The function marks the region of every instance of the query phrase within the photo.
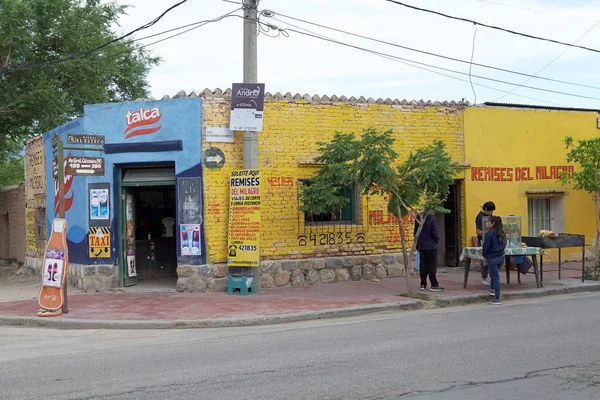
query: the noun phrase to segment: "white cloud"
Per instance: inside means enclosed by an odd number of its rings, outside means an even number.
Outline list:
[[[353,49],[293,33],[288,37],[271,38],[259,35],[259,80],[266,82],[268,91],[300,93],[374,97],[422,98],[436,100],[473,100],[470,85]],[[473,25],[412,10],[381,0],[260,0],[261,8],[411,47],[468,60],[472,51]],[[232,82],[242,80],[242,19],[231,17],[152,46],[153,51],[164,58],[163,64],[153,69],[149,76],[153,96],[173,95],[182,89],[188,91],[230,86]],[[573,43],[595,23],[589,16],[600,15],[600,7],[591,2],[522,1],[500,0],[487,1],[405,0],[410,4],[514,30]],[[566,47],[478,27],[474,61],[533,74],[564,51]],[[600,66],[600,55],[572,48],[541,75],[553,78],[600,86],[600,79],[595,72]],[[137,34],[141,37],[178,26],[218,16],[234,9],[234,4],[217,0],[190,1],[168,13],[156,26]],[[405,58],[466,72],[469,66],[337,33],[282,18],[281,19],[345,42]],[[134,6],[121,21],[121,30],[131,30],[153,19],[168,6],[164,0],[117,0]],[[578,99],[519,88],[515,93],[570,106],[600,107],[600,101]],[[527,84],[599,97],[600,91],[555,84],[533,79]],[[519,83],[525,78],[475,67],[473,73]],[[600,48],[600,24],[578,44]],[[477,87],[478,102],[495,100],[503,94]],[[502,101],[531,103],[536,102],[510,95]],[[484,84],[509,91],[511,86],[477,80]],[[287,24],[263,17],[265,21],[281,27]],[[143,40],[149,43],[159,38]]]

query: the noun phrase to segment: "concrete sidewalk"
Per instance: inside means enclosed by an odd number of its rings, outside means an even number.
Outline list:
[[[243,296],[220,293],[183,293],[133,294],[124,289],[114,293],[92,294],[70,294],[69,299],[69,313],[59,317],[43,318],[35,316],[39,307],[36,300],[27,300],[0,302],[0,325],[44,326],[67,329],[73,328],[90,329],[152,329],[242,326],[270,324],[315,319],[350,316],[374,312],[451,306],[488,301],[487,287],[482,285],[479,272],[471,271],[467,289],[462,287],[464,272],[461,268],[445,268],[438,271],[438,279],[447,289],[444,293],[425,292],[418,290],[419,278],[413,275],[414,296],[405,295],[405,278],[387,279],[377,282],[368,281],[336,283],[301,287],[286,287],[267,290],[255,295]],[[556,272],[546,272],[557,269],[555,265],[545,265],[544,288],[536,288],[535,277],[530,274],[522,277],[522,284],[518,285],[516,271],[511,271],[511,285],[505,285],[505,272],[501,270],[502,292],[503,302],[508,303],[513,299],[592,291],[600,291],[600,282],[581,282],[581,272],[563,270],[562,280],[558,281]],[[576,269],[578,264],[570,263],[567,267]]]

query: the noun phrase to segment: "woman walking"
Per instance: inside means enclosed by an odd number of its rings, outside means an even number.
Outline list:
[[[428,277],[431,285],[430,291],[437,292],[445,291],[445,288],[440,286],[436,276],[437,264],[437,252],[438,244],[440,240],[437,223],[435,216],[428,214],[425,218],[421,232],[418,238],[416,248],[420,254],[420,275],[421,281],[420,290],[426,290]],[[415,222],[414,235],[418,230],[418,223]]]
[[[505,257],[506,237],[503,230],[503,227],[501,218],[496,216],[489,216],[487,222],[488,231],[485,235],[482,251],[482,255],[487,261],[490,274],[491,282],[489,294],[495,298],[488,304],[495,305],[501,305],[500,294],[500,280],[499,269],[505,261]]]

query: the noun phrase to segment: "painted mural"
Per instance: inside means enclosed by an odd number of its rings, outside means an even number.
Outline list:
[[[144,101],[89,105],[84,108],[84,117],[44,134],[46,154],[52,154],[51,143],[53,134],[59,133],[64,141],[68,133],[79,133],[103,135],[105,139],[106,154],[102,154],[105,159],[105,176],[65,176],[66,217],[69,222],[69,230],[67,234],[71,262],[85,264],[113,262],[119,251],[112,251],[112,260],[89,258],[89,249],[87,235],[89,228],[89,207],[88,184],[108,183],[110,196],[107,213],[110,217],[109,225],[112,232],[118,232],[118,223],[120,196],[118,181],[117,167],[140,167],[155,163],[174,163],[176,177],[202,177],[201,158],[201,115],[200,98],[188,98],[162,101]],[[58,213],[58,182],[52,178],[52,158],[47,158],[46,163],[46,185],[55,191],[48,196],[48,209]],[[99,157],[100,153],[88,151],[65,150],[65,155]],[[111,235],[111,247],[116,248],[119,244],[119,235]],[[48,217],[49,227],[54,216],[49,211]],[[204,262],[206,256],[202,256],[197,262]]]
[[[44,141],[41,136],[28,142],[25,151],[25,168],[26,190],[26,255],[29,257],[41,257],[45,249],[46,229],[45,230],[46,198],[45,165]]]

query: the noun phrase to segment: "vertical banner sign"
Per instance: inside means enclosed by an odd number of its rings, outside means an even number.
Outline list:
[[[110,206],[109,201],[110,197],[109,193],[110,187],[110,183],[90,183],[88,186],[88,207],[89,227],[110,226]]]
[[[126,253],[127,271],[128,277],[137,277],[137,271],[135,261],[135,224],[133,210],[133,196],[130,194],[126,194],[126,232],[127,248]]]
[[[265,83],[232,83],[232,98],[230,120],[230,130],[262,131],[263,125],[264,99]]]
[[[256,169],[244,170],[232,171],[230,182],[229,232],[228,233],[228,267],[260,267],[260,234],[261,206],[260,171]]]

